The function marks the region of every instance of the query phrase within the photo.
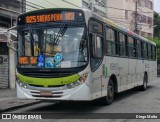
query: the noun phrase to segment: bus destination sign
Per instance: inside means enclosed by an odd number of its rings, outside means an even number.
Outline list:
[[[26,23],[29,23],[27,24],[32,23],[37,23],[48,22],[52,22],[63,21],[61,20],[66,21],[74,21],[75,19],[75,13],[73,12],[65,12],[64,14],[60,13],[49,14],[41,15],[26,16]]]
[[[37,13],[36,15],[36,13],[23,16],[20,16],[18,19],[18,24],[30,24],[37,23],[52,22],[68,22],[72,21],[73,22],[77,22],[84,21],[84,18],[82,12],[66,11],[63,11],[59,12],[53,12]]]

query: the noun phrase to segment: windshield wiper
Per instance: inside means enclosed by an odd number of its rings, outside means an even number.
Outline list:
[[[63,25],[62,25],[59,31],[55,37],[54,38],[54,44],[57,45],[58,45],[60,41],[59,39],[61,36],[62,38],[67,29],[67,25],[65,24]]]

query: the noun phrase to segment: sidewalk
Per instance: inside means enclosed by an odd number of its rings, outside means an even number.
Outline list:
[[[34,104],[41,102],[38,100],[24,100],[16,98],[16,89],[0,89],[0,113],[3,112],[5,112],[9,110],[18,108]]]

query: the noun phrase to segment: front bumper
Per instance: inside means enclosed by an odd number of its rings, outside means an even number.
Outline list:
[[[17,91],[17,97],[23,99],[32,99],[47,100],[64,101],[87,101],[91,100],[91,94],[90,89],[87,84],[84,83],[74,88],[69,89],[55,88],[45,88],[46,92],[47,90],[51,92],[52,92],[52,96],[47,96],[45,97],[40,95],[40,91],[43,89],[39,88],[33,87],[33,89],[27,89],[20,86],[16,83]]]

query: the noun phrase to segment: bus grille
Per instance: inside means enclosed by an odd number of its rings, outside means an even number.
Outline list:
[[[76,74],[76,72],[51,72],[45,71],[47,72],[42,71],[44,72],[40,71],[20,71],[19,73],[25,76],[31,77],[42,78],[56,78],[70,76]]]
[[[52,92],[52,95],[51,96],[47,96],[41,95],[39,91],[31,91],[31,95],[34,97],[39,97],[52,98],[59,98],[63,96],[63,92]]]

